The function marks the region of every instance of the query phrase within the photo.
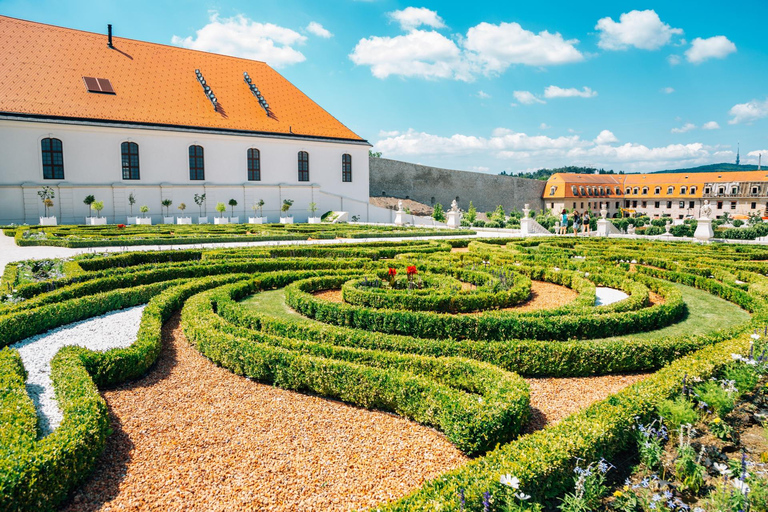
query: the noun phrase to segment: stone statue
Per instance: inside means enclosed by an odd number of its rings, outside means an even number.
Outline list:
[[[402,200],[398,200],[398,211],[403,211],[403,204]]]
[[[600,213],[602,218],[605,219],[607,218],[607,214],[608,214],[605,203],[601,203],[601,208]]]
[[[451,204],[451,211],[456,212],[460,211],[457,203],[455,199],[454,199]]]
[[[666,234],[670,234],[672,223],[671,221],[666,221],[665,226],[665,228]]]
[[[705,200],[703,205],[701,209],[701,214],[702,218],[704,218],[709,219],[711,215],[712,211],[712,208],[710,204],[709,205],[709,200]]]

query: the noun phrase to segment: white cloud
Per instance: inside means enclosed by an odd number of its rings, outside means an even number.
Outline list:
[[[631,46],[647,50],[656,50],[669,43],[673,35],[679,35],[683,33],[683,29],[673,28],[667,24],[662,22],[656,12],[652,10],[639,11],[635,10],[621,14],[619,22],[615,22],[612,18],[608,17],[600,19],[595,27],[600,33],[599,47],[608,50],[624,50]]]
[[[306,28],[307,31],[319,37],[324,38],[329,38],[333,37],[333,34],[322,26],[320,23],[312,21]]]
[[[734,116],[729,120],[729,124],[736,124],[754,121],[768,116],[768,96],[765,101],[756,100],[756,99],[746,103],[734,105],[729,111],[729,115]]]
[[[632,163],[653,162],[659,164],[663,164],[676,161],[689,161],[695,163],[706,161],[712,156],[711,151],[701,143],[683,144],[674,144],[662,147],[650,148],[641,144],[627,143],[619,146],[599,145],[587,149],[576,148],[568,152],[568,156],[575,159],[583,158],[600,159],[601,163]]]
[[[671,87],[664,87],[666,88],[662,88],[660,91],[665,94],[671,94],[676,91],[675,90],[675,89]]]
[[[711,130],[720,129],[720,128],[719,124],[715,121],[711,121],[703,124],[701,128],[705,130]]]
[[[482,173],[488,173],[490,170],[490,168],[485,166],[473,166],[469,168],[470,171]]]
[[[692,41],[691,47],[685,53],[686,59],[690,62],[696,64],[701,63],[710,58],[716,58],[720,59],[724,58],[728,55],[737,51],[736,45],[724,36],[715,36],[706,39],[696,38]]]
[[[768,160],[768,150],[764,149],[762,150],[750,151],[747,155],[749,161],[756,163],[760,163],[765,167],[768,163],[767,158]],[[762,159],[759,157],[762,156]]]
[[[674,55],[669,55],[667,58],[668,63],[672,66],[674,66],[679,65],[682,61],[681,56],[677,55],[672,54]]]
[[[196,37],[189,36],[184,38],[174,35],[171,43],[188,48],[268,62],[267,63],[277,68],[305,61],[305,56],[291,46],[304,43],[307,38],[296,31],[269,23],[264,24],[255,22],[240,14],[230,18],[219,18],[218,12],[213,12],[210,17],[210,22],[202,28],[196,31]]]
[[[369,65],[374,76],[382,79],[392,75],[398,75],[406,77],[417,77],[430,79],[447,78],[470,81],[472,78],[466,63],[462,62],[461,51],[453,41],[434,31],[414,30],[405,35],[393,37],[372,37],[360,40],[350,55],[350,59],[357,65]]]
[[[618,138],[609,130],[602,130],[598,136],[594,139],[594,143],[598,145],[602,145],[614,143],[618,142]]]
[[[547,103],[535,96],[532,92],[528,91],[514,91],[513,94],[514,98],[520,103],[526,105],[538,104],[542,104]]]
[[[688,132],[697,128],[695,124],[691,123],[687,123],[682,126],[683,127],[673,128],[670,133],[675,133],[677,134],[684,133]]]
[[[542,122],[540,125],[540,130],[547,130],[551,128],[551,126],[547,125],[548,124]]]
[[[491,97],[491,95],[484,92],[485,91],[480,90],[477,94],[477,97],[481,99],[490,99]]]
[[[424,8],[407,7],[406,9],[396,11],[389,13],[390,18],[399,23],[402,29],[408,31],[414,30],[423,25],[433,28],[445,28],[444,22],[437,12]]]
[[[597,96],[597,92],[585,86],[582,90],[571,88],[565,89],[557,86],[551,85],[544,90],[544,98],[561,98],[574,97],[589,98]]]
[[[385,137],[383,138],[389,137],[393,137],[397,136],[401,133],[397,130],[391,131],[380,130],[379,134],[379,137]]]
[[[563,64],[582,61],[585,57],[574,46],[579,40],[566,40],[558,33],[542,31],[537,34],[524,29],[517,23],[502,23],[498,25],[483,22],[469,29],[464,42],[465,49],[471,52],[470,59],[480,65],[485,73],[495,73],[502,72],[512,65],[521,64],[532,66],[542,66]]]

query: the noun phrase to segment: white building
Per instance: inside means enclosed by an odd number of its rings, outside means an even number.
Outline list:
[[[103,213],[111,223],[124,223],[131,212],[128,196],[134,196],[133,215],[145,204],[156,223],[164,213],[160,201],[171,199],[170,215],[179,215],[178,204],[185,203],[193,219],[199,215],[194,194],[207,194],[202,216],[214,217],[216,202],[238,201],[233,214],[241,219],[253,215],[252,204],[264,198],[264,215],[276,223],[283,198],[295,201],[291,211],[299,222],[307,219],[309,202],[317,203],[319,215],[328,210],[341,210],[369,221],[389,221],[389,211],[369,206],[368,142],[357,136],[265,63],[41,24],[0,16],[0,223],[37,223],[45,208],[37,193],[44,185],[55,189],[53,212],[60,223],[83,223],[90,212],[83,200],[88,194],[105,203]]]

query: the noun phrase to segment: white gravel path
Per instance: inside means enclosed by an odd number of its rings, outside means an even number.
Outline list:
[[[124,348],[129,346],[136,340],[144,305],[112,312],[105,315],[66,325],[26,339],[11,345],[19,351],[28,376],[26,388],[35,405],[39,419],[41,436],[46,436],[58,427],[62,419],[62,413],[56,399],[50,375],[51,369],[50,362],[59,350],[65,346],[74,345],[97,351],[103,351],[113,348]]]
[[[606,287],[596,287],[596,296],[595,305],[597,306],[608,305],[625,299],[629,297],[624,291]]]

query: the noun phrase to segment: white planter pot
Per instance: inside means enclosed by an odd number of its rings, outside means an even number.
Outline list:
[[[137,217],[133,216],[129,216],[128,218],[127,216],[127,225],[133,225],[137,224]]]
[[[191,217],[177,217],[175,222],[179,225],[191,225],[192,221]]]
[[[107,223],[107,218],[105,217],[88,217],[86,219],[90,225],[106,225]]]
[[[290,217],[280,217],[280,223],[283,224],[293,224],[294,222],[294,220],[292,216],[288,216]]]
[[[229,223],[232,224],[239,224],[239,216],[235,217],[230,217],[229,219]]]
[[[199,217],[198,220],[198,224],[209,224],[209,221],[207,216],[203,217]]]
[[[142,218],[137,218],[136,220],[136,224],[139,225],[152,225],[152,221],[151,217],[146,217]]]
[[[251,224],[266,224],[267,222],[267,218],[265,217],[249,217],[248,219],[248,223]]]
[[[224,225],[229,223],[229,219],[225,217],[215,217],[214,220],[214,224],[219,225]]]
[[[321,222],[321,217],[309,217],[308,219],[308,223],[311,224],[320,224]]]
[[[175,222],[175,218],[173,217],[165,217],[164,215],[163,219],[163,223],[166,224],[174,224]]]
[[[57,219],[54,215],[49,217],[40,217],[39,220],[39,225],[44,226],[56,226],[57,224]]]

